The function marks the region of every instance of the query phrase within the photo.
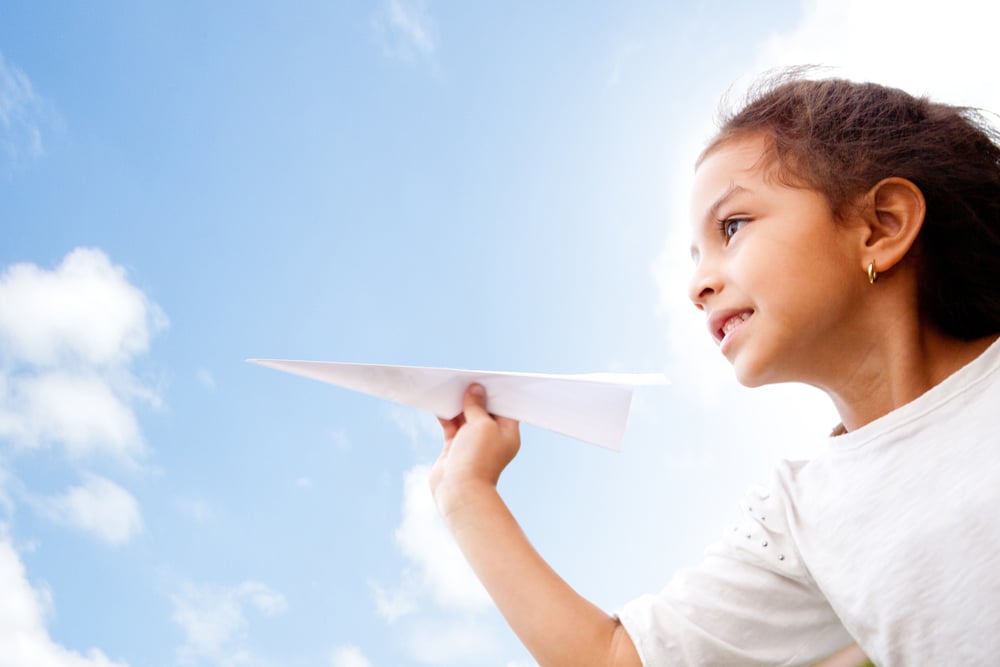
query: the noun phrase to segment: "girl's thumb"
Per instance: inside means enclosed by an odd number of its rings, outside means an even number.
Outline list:
[[[480,384],[474,383],[467,388],[464,398],[463,410],[466,415],[466,419],[468,419],[470,410],[475,413],[486,414],[486,392],[484,387]]]

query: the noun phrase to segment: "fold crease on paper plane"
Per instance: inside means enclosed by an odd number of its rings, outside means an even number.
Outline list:
[[[300,375],[399,403],[430,411],[439,417],[451,419],[462,411],[462,399],[465,388],[472,382],[482,383],[487,393],[487,409],[494,414],[514,419],[594,444],[616,450],[621,448],[633,393],[635,386],[665,384],[665,378],[659,374],[597,373],[569,375],[504,372],[349,363],[264,359],[250,359],[249,362]]]

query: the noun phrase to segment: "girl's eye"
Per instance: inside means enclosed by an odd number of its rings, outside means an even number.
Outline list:
[[[733,236],[747,224],[750,220],[743,218],[731,218],[721,222],[721,230],[726,240],[730,240]]]

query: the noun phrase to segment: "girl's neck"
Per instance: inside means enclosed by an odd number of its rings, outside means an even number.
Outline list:
[[[822,387],[834,402],[846,431],[853,431],[912,401],[979,356],[998,338],[997,334],[970,341],[952,338],[929,328],[922,328],[908,338],[903,332],[884,332],[880,338],[881,344],[871,347],[852,369],[850,376],[835,387]]]

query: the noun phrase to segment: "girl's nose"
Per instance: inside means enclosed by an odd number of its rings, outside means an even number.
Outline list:
[[[706,302],[710,296],[718,293],[721,289],[721,284],[719,280],[717,271],[713,270],[710,263],[703,260],[697,263],[690,282],[688,294],[691,301],[699,310],[704,310]]]

